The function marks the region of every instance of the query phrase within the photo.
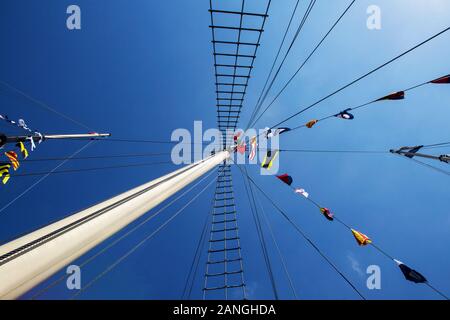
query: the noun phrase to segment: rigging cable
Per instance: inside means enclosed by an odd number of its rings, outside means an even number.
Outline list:
[[[293,294],[294,298],[294,299],[298,300],[299,299],[297,295],[293,281],[287,268],[287,265],[283,255],[277,242],[272,228],[270,223],[268,219],[263,206],[262,205],[260,200],[256,194],[256,199],[262,211],[264,220],[266,224],[268,229],[269,229],[272,240],[274,243],[285,273],[289,283],[289,285]]]
[[[266,194],[254,181],[248,174],[247,177],[253,184],[266,198],[277,210],[294,228],[313,248],[342,278],[363,300],[366,300],[362,294],[353,284],[338,268],[317,246],[303,231],[296,223],[292,221],[286,213]],[[237,167],[243,172],[239,165]]]
[[[215,171],[212,171],[203,177],[198,181],[168,203],[146,218],[141,222],[112,242],[90,257],[79,264],[80,268],[85,266],[107,251],[121,241],[133,233],[144,225],[152,219],[158,215],[192,190],[211,175]],[[31,297],[31,299],[35,299],[42,295],[71,275],[65,274],[60,277],[38,292]]]
[[[162,161],[158,162],[151,162],[134,164],[120,165],[111,166],[95,167],[88,168],[72,169],[63,170],[55,171],[54,170],[47,172],[33,172],[29,173],[15,174],[11,175],[11,177],[17,177],[34,176],[45,175],[47,176],[51,174],[73,173],[82,172],[95,171],[111,169],[127,168],[134,167],[139,167],[156,165],[163,164],[173,164],[173,162],[171,161]]]
[[[249,194],[249,188],[247,187],[246,180],[244,174],[242,174],[244,184],[248,199],[253,218],[258,236],[258,240],[259,240],[263,255],[266,266],[275,300],[279,300],[278,292],[276,286],[274,275],[272,269],[268,252],[263,232],[256,205],[254,194],[251,188]],[[251,198],[250,196],[251,193]]]
[[[266,79],[262,90],[259,96],[248,123],[246,127],[249,127],[259,104],[261,100],[263,94],[265,90],[269,80],[271,76],[277,61],[289,30],[294,17],[300,0],[297,0],[293,11],[286,29],[283,37],[272,65],[269,73]]]
[[[268,94],[272,88],[279,74],[298,36],[302,30],[304,25],[308,19],[309,15],[314,7],[316,2],[316,0],[310,0],[308,7],[292,40],[281,62],[264,95],[259,104],[259,105],[255,106],[254,116],[256,116],[266,99]],[[251,125],[252,119],[250,119],[249,124],[250,125]],[[274,64],[276,61],[275,59]]]
[[[335,28],[338,24],[343,18],[354,4],[356,0],[352,0],[352,1],[336,21],[308,56],[302,63],[298,69],[296,71],[277,94],[275,96],[259,117],[255,120],[253,122],[251,125],[255,125],[257,122],[273,104],[290,84],[293,80],[303,68],[306,64],[312,57],[319,48]]]
[[[193,285],[194,284],[201,256],[201,250],[203,246],[204,242],[206,238],[209,224],[208,223],[211,216],[209,212],[205,219],[201,234],[199,238],[193,259],[186,280],[181,299],[189,299],[192,291]],[[214,203],[214,198],[215,194],[213,192],[213,196],[211,202],[211,207],[210,211],[212,212]],[[190,280],[192,276],[192,282]],[[189,286],[189,291],[188,289]]]
[[[51,107],[47,104],[34,98],[21,90],[9,84],[4,81],[0,80],[0,84],[8,88],[12,91],[16,93],[30,101],[36,105],[37,105],[73,123],[90,131],[94,131],[93,129],[76,120],[61,112]]]
[[[99,274],[74,294],[70,297],[70,301],[74,299],[87,289],[91,287],[95,283],[102,278],[107,274],[119,264],[127,258],[161,230],[163,229],[181,213],[201,195],[206,191],[209,186],[211,186],[215,179],[213,179],[187,203],[173,215],[165,222],[149,235],[142,240],[118,259],[108,266],[104,271]]]
[[[53,168],[50,172],[44,173],[44,176],[40,178],[30,186],[12,200],[5,205],[1,208],[0,209],[0,214],[6,209],[26,194],[44,180],[51,174],[55,172],[60,167],[64,165],[70,159],[66,159]],[[89,141],[89,142],[73,153],[69,158],[76,155],[85,149],[93,143],[95,141]]]
[[[399,59],[411,52],[426,44],[432,40],[449,31],[450,27],[448,27],[443,30],[437,33],[416,45],[375,68],[354,80],[329,94],[297,112],[293,114],[281,121],[271,127],[274,128],[280,125],[310,109],[322,102],[337,94],[356,83],[369,76]]]
[[[395,262],[396,261],[392,256],[388,254],[378,246],[372,242],[369,244],[384,256]],[[332,217],[339,223],[351,231],[353,230],[349,225],[335,215]],[[436,292],[446,299],[448,300],[448,297],[444,294],[432,286],[427,281],[426,284]],[[322,209],[322,207],[315,201],[310,197],[304,198],[317,207],[317,208]],[[295,188],[291,186],[284,184],[284,185],[289,187],[290,188],[295,191]],[[262,193],[263,191],[258,187],[261,191]],[[250,177],[248,179],[252,180]],[[254,181],[252,182],[256,185]]]

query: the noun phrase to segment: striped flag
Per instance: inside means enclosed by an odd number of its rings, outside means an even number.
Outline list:
[[[9,164],[4,163],[0,163],[0,179],[2,179],[2,183],[5,184],[7,183],[10,178],[9,170],[10,166]]]
[[[251,161],[255,159],[257,148],[257,138],[255,135],[253,138],[252,136],[250,143],[251,149],[249,154],[249,158]]]
[[[13,151],[7,151],[9,152],[5,152],[5,154],[8,158],[13,166],[14,171],[15,171],[19,168],[20,164],[18,160],[18,155]]]

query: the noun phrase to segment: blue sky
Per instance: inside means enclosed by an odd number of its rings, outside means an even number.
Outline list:
[[[0,53],[0,79],[18,88],[97,131],[111,132],[115,138],[169,140],[172,131],[177,128],[193,129],[193,120],[202,120],[205,128],[216,127],[215,94],[208,1],[83,0],[69,1],[22,1],[3,1],[0,5],[0,38],[3,44]],[[303,186],[320,203],[330,208],[345,221],[368,235],[386,251],[424,274],[434,285],[450,296],[450,258],[446,255],[450,220],[448,208],[448,177],[391,155],[308,154],[284,153],[281,157],[281,170],[293,176],[295,186]],[[359,0],[292,84],[258,123],[258,127],[269,126],[322,97],[448,26],[450,3],[444,0],[420,1]],[[310,130],[301,130],[282,136],[282,148],[385,150],[405,145],[430,144],[449,140],[450,92],[448,86],[425,86],[409,93],[404,101],[379,103],[357,113],[354,121],[329,120]],[[163,232],[159,234],[79,297],[83,299],[175,299],[180,297],[212,195],[210,189]],[[272,177],[258,175],[259,167],[248,168],[256,182],[272,196],[369,299],[439,299],[428,287],[406,282],[396,265],[369,247],[359,248],[350,233],[338,224],[325,221],[310,204],[283,187]],[[1,243],[173,170],[176,166],[168,164],[136,168],[52,175],[19,200],[0,212],[0,239]],[[440,37],[291,121],[286,125],[294,126],[449,73],[450,33]],[[295,232],[266,201],[262,200],[301,299],[357,299],[356,295]],[[273,298],[265,268],[239,170],[233,169],[242,241],[245,275],[251,299]],[[246,123],[264,83],[295,1],[273,1],[245,103],[242,125]],[[269,98],[284,84],[350,1],[327,1],[319,0],[284,66]],[[24,118],[30,126],[46,133],[78,133],[86,130],[43,109],[0,86],[1,113],[15,119]],[[189,199],[191,194],[82,270],[85,284],[161,224]],[[80,155],[119,154],[150,152],[170,152],[170,146],[140,143],[96,142]],[[52,142],[41,145],[30,157],[68,156],[82,146],[83,142]],[[40,177],[16,177],[0,190],[0,206],[4,207]],[[150,159],[80,160],[65,164],[63,169],[170,160],[168,155]],[[292,299],[274,247],[270,244],[269,249],[281,298]],[[68,31],[65,25],[66,7],[78,3],[82,12],[82,31]],[[373,3],[382,9],[382,30],[372,32],[366,28],[366,8]],[[382,290],[368,291],[365,286],[367,265],[381,266]],[[59,162],[23,163],[21,172],[49,171]],[[66,300],[71,294],[62,283],[40,298]],[[200,298],[204,271],[201,263],[192,298]],[[294,20],[296,26],[308,4],[301,0],[300,11]],[[78,263],[107,244],[109,240],[74,263]],[[10,134],[18,132],[2,124],[1,129]],[[449,150],[433,150],[442,154]]]

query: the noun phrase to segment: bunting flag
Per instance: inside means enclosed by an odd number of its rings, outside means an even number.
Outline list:
[[[249,158],[251,161],[255,158],[257,150],[257,137],[255,136],[252,138],[251,139],[250,143],[251,149],[249,154]]]
[[[413,158],[415,153],[416,153],[424,146],[417,146],[413,147],[403,147],[396,151],[395,150],[391,151],[396,153],[401,154],[409,158]]]
[[[28,157],[28,151],[25,147],[23,142],[20,141],[15,145],[20,148],[20,151],[22,155],[22,158],[25,159]]]
[[[450,75],[446,75],[448,76],[444,76],[434,80],[430,81],[430,83],[437,84],[450,84]]]
[[[2,179],[2,183],[5,184],[7,183],[10,178],[9,170],[10,166],[9,164],[4,163],[0,163],[0,179]]]
[[[327,220],[332,221],[334,220],[334,214],[332,213],[331,212],[328,208],[320,208],[321,213],[324,215]]]
[[[372,241],[369,237],[362,233],[353,229],[351,229],[352,232],[357,242],[360,246],[364,246],[370,244]]]
[[[291,130],[292,129],[284,127],[282,128],[278,128],[274,130],[270,129],[271,128],[266,128],[266,138],[272,138],[285,132],[287,132]]]
[[[13,166],[14,171],[15,171],[19,168],[20,164],[18,160],[18,155],[13,151],[7,151],[9,152],[5,152],[5,154],[8,158]]]
[[[423,275],[416,271],[410,268],[406,265],[401,262],[401,261],[394,259],[394,260],[397,264],[401,270],[406,279],[415,283],[425,283],[428,281],[427,280]]]
[[[395,92],[393,93],[376,100],[376,101],[389,100],[401,100],[405,98],[405,92],[403,91],[398,91],[400,92]]]
[[[10,120],[8,116],[6,115],[1,115],[0,113],[0,120],[2,120],[18,127],[23,129],[24,130],[37,135],[41,137],[41,139],[39,143],[43,140],[43,137],[41,133],[40,133],[36,130],[31,130],[27,125],[24,119],[20,119],[17,121]]]
[[[35,132],[35,134],[39,136],[39,140],[38,143],[41,144],[41,143],[44,139],[44,136],[39,132]]]
[[[243,144],[237,145],[236,149],[238,153],[243,154],[245,154],[246,149],[246,145],[244,142]]]
[[[279,153],[279,150],[268,150],[264,159],[261,166],[263,167],[261,168],[269,169],[272,167],[273,163],[273,162],[277,157]]]
[[[417,153],[423,146],[417,146],[413,148],[412,148],[407,152],[411,154],[405,155],[405,156],[409,158],[413,158],[414,156],[413,154]]]
[[[305,190],[301,188],[297,188],[296,190],[295,188],[295,193],[299,194],[305,197],[306,198],[310,197],[309,196],[309,193],[305,191]]]
[[[291,185],[293,181],[292,177],[287,174],[285,174],[277,176],[277,178],[285,183],[290,186]]]
[[[237,143],[238,143],[240,135],[241,135],[241,132],[237,132],[237,134],[236,132],[233,138],[234,142]]]
[[[18,126],[24,129],[25,130],[30,131],[30,130],[23,119],[19,119],[17,123],[17,127]]]
[[[312,120],[305,124],[306,127],[309,128],[311,128],[319,121],[315,119],[313,120]]]
[[[348,112],[349,111],[353,109],[349,108],[345,110],[333,116],[335,116],[335,117],[347,120],[351,120],[354,119],[354,115]]]
[[[34,150],[36,147],[34,140],[34,138],[32,137],[27,137],[26,139],[30,141],[31,147],[31,151],[35,151]]]

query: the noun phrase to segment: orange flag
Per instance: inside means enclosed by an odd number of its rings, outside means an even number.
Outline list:
[[[372,241],[369,237],[362,233],[353,229],[351,229],[352,232],[357,242],[360,246],[364,246],[370,244]]]
[[[8,158],[13,166],[15,172],[17,170],[20,165],[19,161],[18,160],[18,154],[13,151],[7,151],[9,152],[5,152],[5,154]]]
[[[305,124],[307,128],[311,128],[319,121],[315,119],[313,120],[312,120]]]

